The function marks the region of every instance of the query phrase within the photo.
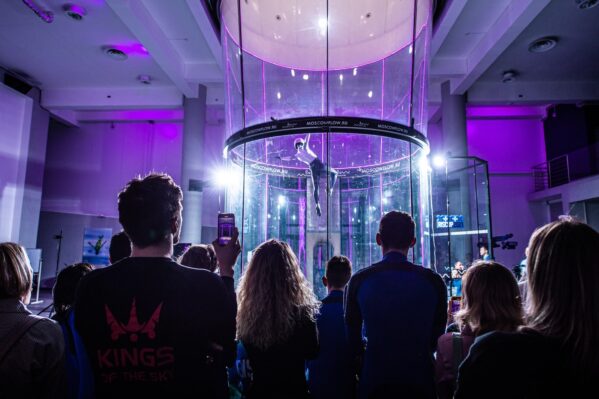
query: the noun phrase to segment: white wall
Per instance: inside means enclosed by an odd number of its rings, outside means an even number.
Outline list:
[[[23,213],[23,205],[25,194],[25,186],[28,152],[30,140],[32,109],[32,99],[0,83],[0,242],[9,241],[19,242]]]

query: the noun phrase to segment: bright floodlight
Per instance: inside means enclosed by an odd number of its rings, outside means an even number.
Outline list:
[[[282,195],[279,195],[278,198],[278,205],[282,207],[283,206],[285,206],[286,202],[286,197]]]
[[[433,158],[433,164],[436,168],[440,168],[444,167],[446,163],[446,159],[444,156],[440,155],[435,155]]]

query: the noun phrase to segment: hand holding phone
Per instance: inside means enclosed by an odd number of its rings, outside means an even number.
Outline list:
[[[222,246],[226,245],[232,238],[235,225],[235,215],[232,213],[219,213],[217,226],[218,232],[218,244]]]
[[[234,214],[219,214],[218,223],[218,237],[213,243],[213,245],[219,265],[220,276],[233,277],[234,273],[233,268],[241,251],[241,247],[238,239],[239,233],[234,223]]]

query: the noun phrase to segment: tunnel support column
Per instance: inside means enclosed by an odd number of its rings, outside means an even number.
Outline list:
[[[188,243],[201,243],[202,237],[202,211],[204,156],[204,139],[206,115],[206,86],[199,85],[198,98],[184,98],[184,113],[181,183],[184,197],[183,204],[183,221],[180,241]]]

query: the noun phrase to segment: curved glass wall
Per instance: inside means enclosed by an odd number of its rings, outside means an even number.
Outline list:
[[[298,256],[303,270],[319,294],[326,260],[337,253],[349,256],[356,271],[380,259],[380,250],[374,242],[380,216],[395,208],[411,213],[416,220],[418,242],[411,255],[415,262],[430,266],[429,175],[426,160],[426,72],[430,34],[431,0],[223,0],[221,6],[222,40],[225,72],[227,146],[225,150],[228,184],[226,210],[235,213],[242,233],[243,257],[238,266],[246,264],[255,246],[270,237],[288,241]]]

